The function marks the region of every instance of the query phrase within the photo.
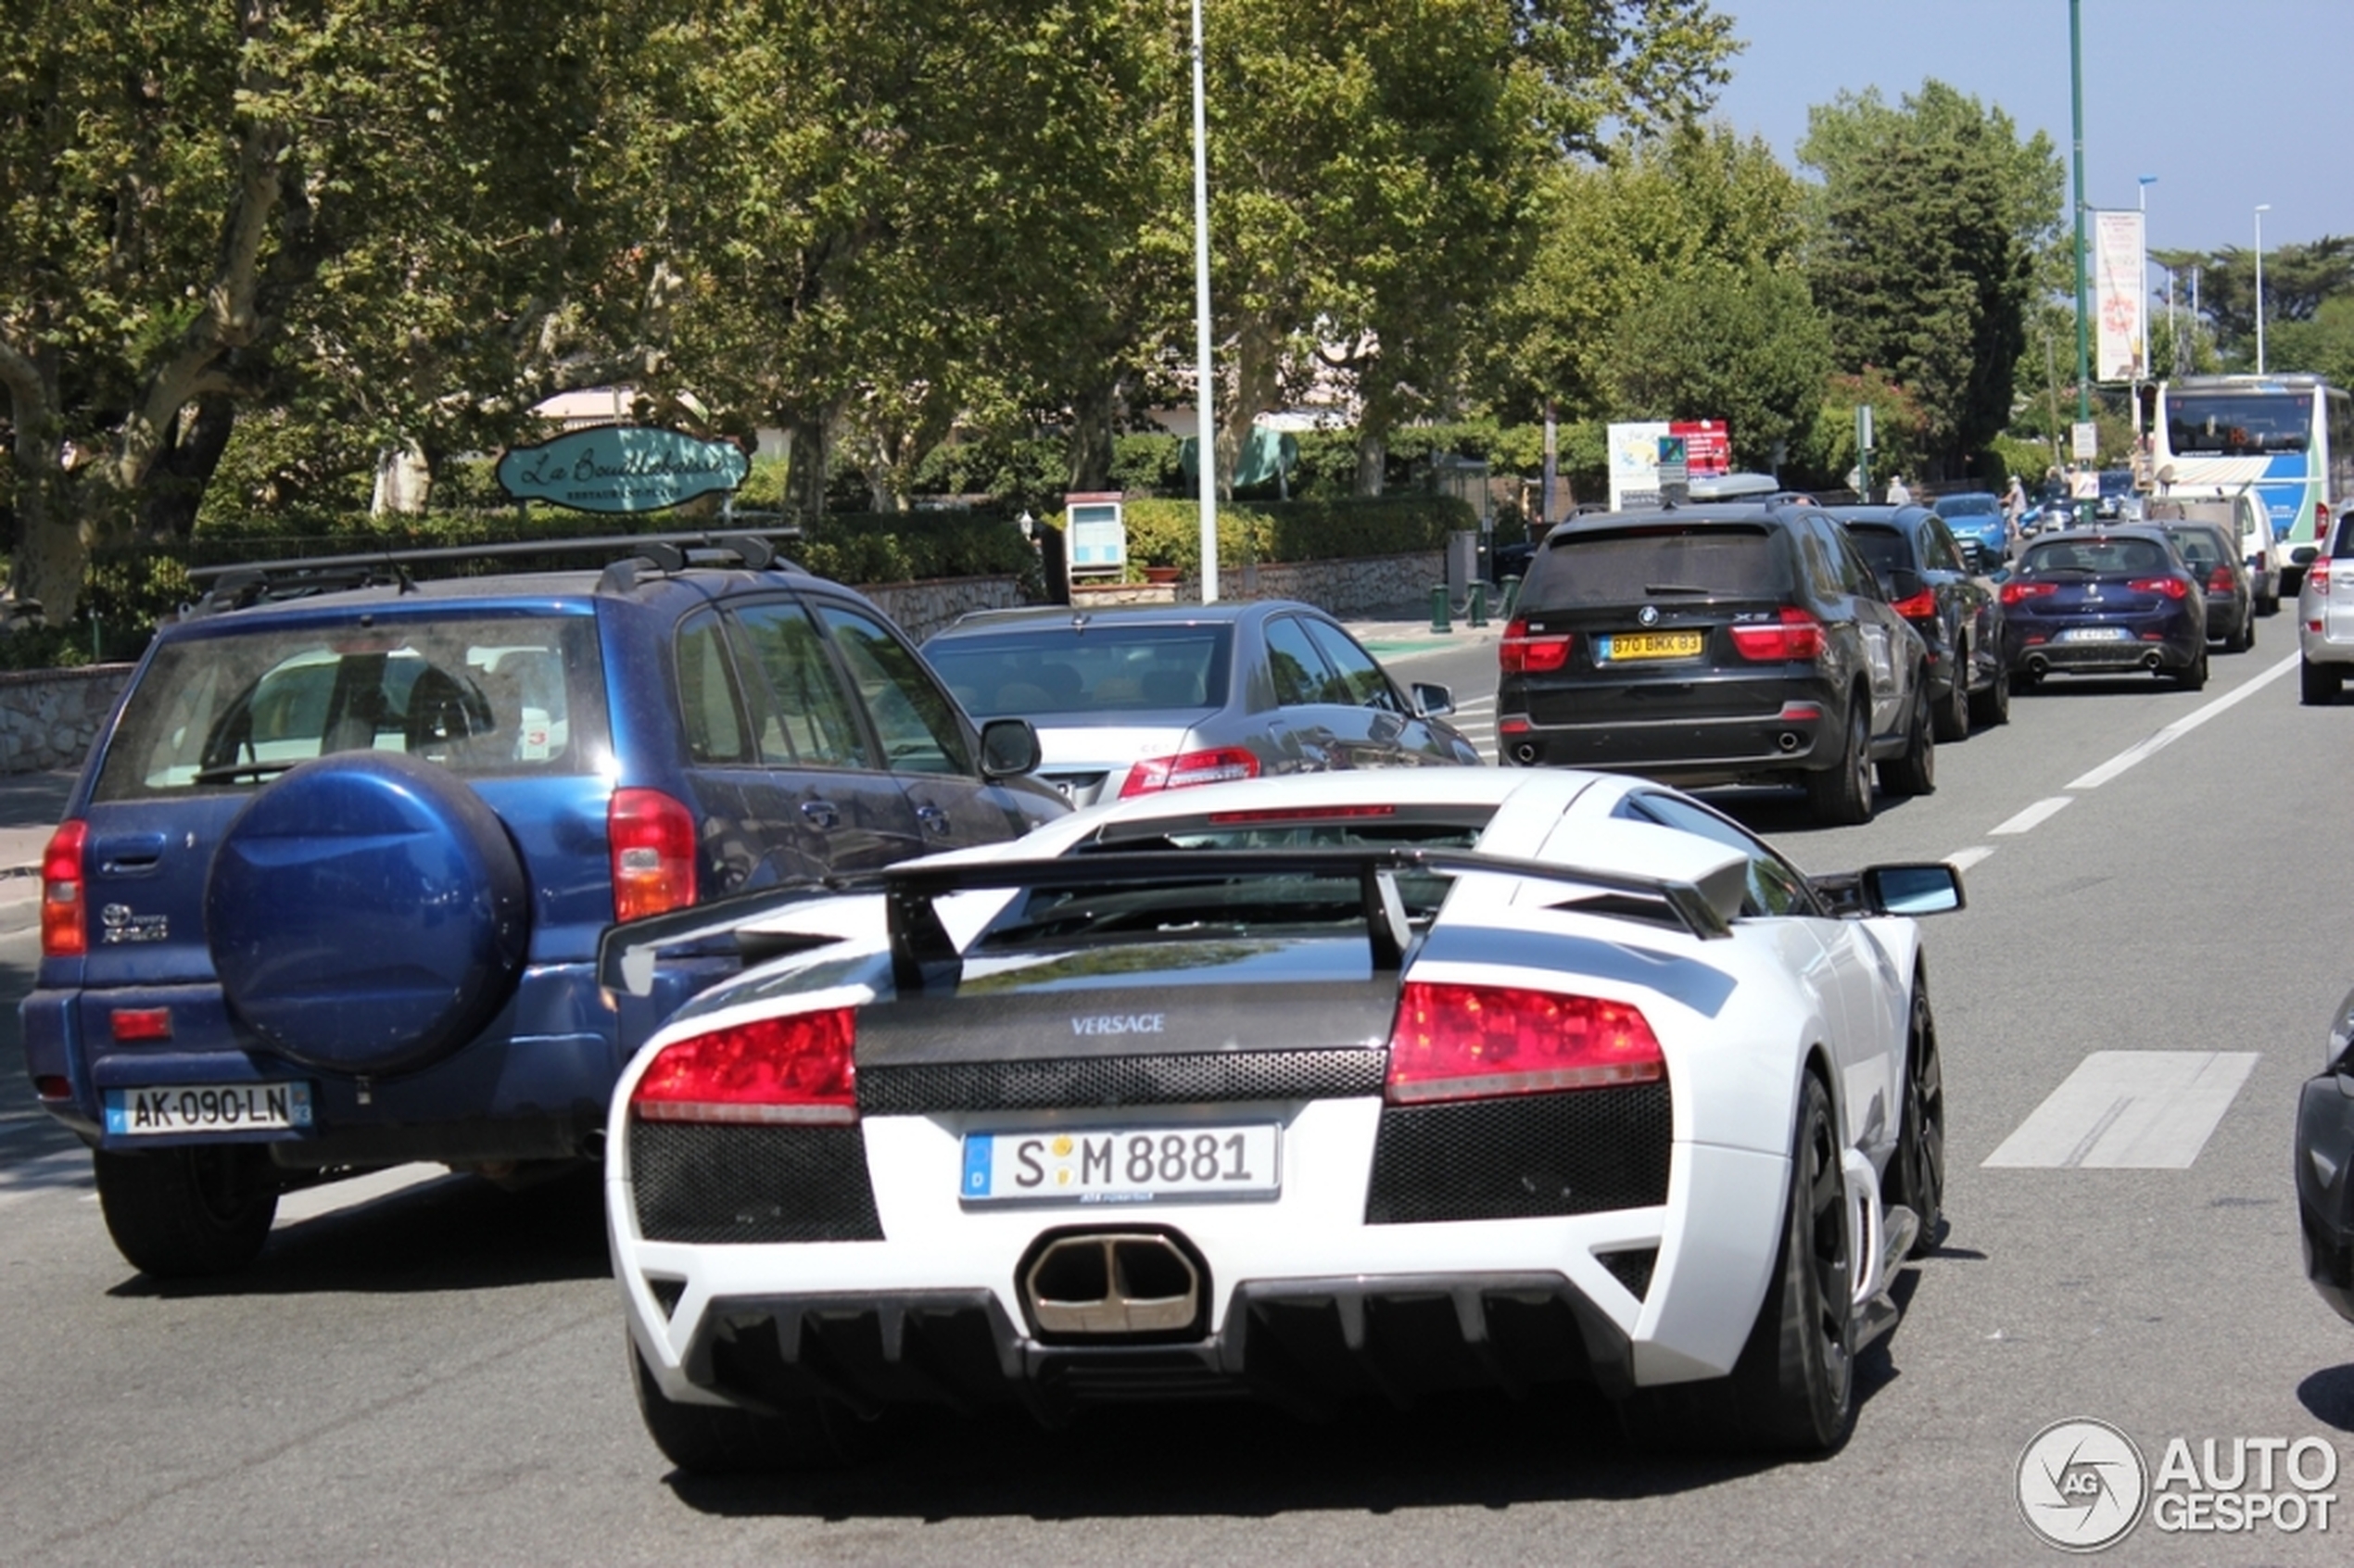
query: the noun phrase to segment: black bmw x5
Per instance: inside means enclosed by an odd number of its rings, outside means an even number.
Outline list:
[[[1557,525],[1536,552],[1500,650],[1499,749],[1506,765],[1577,766],[1640,773],[1677,784],[1803,784],[1817,817],[1833,824],[1863,823],[1873,814],[1872,766],[1891,794],[1925,794],[1935,788],[1927,645],[1885,597],[1873,571],[1838,524],[1814,505],[1785,500],[1600,514]]]

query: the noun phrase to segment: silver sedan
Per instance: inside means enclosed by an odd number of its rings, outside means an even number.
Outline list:
[[[1044,751],[1037,775],[1079,806],[1191,784],[1325,769],[1481,763],[1474,746],[1443,718],[1453,710],[1448,688],[1420,682],[1405,692],[1339,624],[1315,607],[1285,600],[1196,606],[1128,606],[1098,610],[1050,608],[974,613],[930,639],[922,651],[976,720],[1018,715],[1032,720]]]

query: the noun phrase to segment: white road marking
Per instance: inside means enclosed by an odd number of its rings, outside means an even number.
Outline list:
[[[2072,803],[2073,796],[2051,797],[2033,804],[1989,830],[1992,835],[2023,835]]]
[[[1966,870],[1990,857],[1995,851],[1996,846],[1985,845],[1976,845],[1955,853],[1945,857],[1946,863],[1957,870]]]
[[[2133,745],[2099,766],[2071,781],[2066,788],[2073,790],[2095,789],[2117,777],[2297,666],[2298,656],[2291,655],[2244,685],[2218,698]]]
[[[1982,1164],[1989,1168],[2186,1169],[2192,1165],[2255,1066],[2259,1053],[2103,1051],[2089,1056]]]
[[[438,1182],[453,1183],[470,1179],[438,1164],[412,1163],[364,1175],[331,1182],[285,1195],[279,1202],[275,1222],[280,1225],[319,1218]]]

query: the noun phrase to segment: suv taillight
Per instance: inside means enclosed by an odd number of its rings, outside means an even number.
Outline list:
[[[1763,625],[1735,625],[1729,630],[1736,651],[1745,659],[1760,662],[1782,662],[1820,658],[1827,645],[1825,627],[1811,613],[1795,606],[1783,606],[1778,623]]]
[[[1936,613],[1936,601],[1934,589],[1924,588],[1921,592],[1892,603],[1892,607],[1895,613],[1908,620],[1920,620],[1934,616]]]
[[[684,1039],[662,1048],[631,1092],[631,1111],[639,1119],[708,1123],[846,1124],[857,1121],[854,1065],[855,1011],[846,1008],[794,1016],[759,1019]]]
[[[46,843],[42,861],[41,949],[44,957],[79,957],[87,953],[86,906],[82,864],[87,825],[79,819],[62,822]]]
[[[626,922],[692,904],[696,898],[696,835],[693,816],[682,803],[658,790],[615,789],[608,807],[608,828],[615,919]]]
[[[2306,570],[2306,582],[2318,597],[2327,597],[2331,590],[2329,558],[2322,557],[2314,560]]]
[[[1525,617],[1516,617],[1509,622],[1498,647],[1500,673],[1541,673],[1561,669],[1566,663],[1571,646],[1571,638],[1566,635],[1531,637]]]
[[[1630,1004],[1528,989],[1414,981],[1403,985],[1389,1045],[1385,1097],[1390,1104],[1411,1104],[1654,1081],[1665,1076],[1661,1046],[1640,1010]]]

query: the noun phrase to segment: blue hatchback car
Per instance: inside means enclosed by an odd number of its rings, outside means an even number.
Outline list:
[[[1013,838],[1069,807],[1025,777],[1039,758],[1035,731],[1021,718],[977,727],[897,627],[858,594],[774,560],[765,540],[738,537],[698,550],[674,537],[581,542],[618,560],[593,568],[413,583],[403,570],[320,564],[224,575],[198,609],[158,633],[92,753],[44,860],[40,971],[21,1011],[27,1063],[39,1101],[92,1146],[103,1215],[124,1258],[155,1276],[220,1273],[247,1264],[265,1243],[280,1191],[328,1176],[423,1159],[491,1173],[595,1155],[619,1068],[680,1002],[740,967],[734,946],[664,958],[648,998],[616,996],[597,984],[596,944],[607,925],[797,879],[874,868],[918,854]]]
[[[1933,503],[1933,509],[1957,540],[1976,544],[1984,570],[1999,568],[2008,557],[2011,542],[2010,532],[2001,496],[1986,491],[1961,491],[1941,496]]]

